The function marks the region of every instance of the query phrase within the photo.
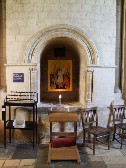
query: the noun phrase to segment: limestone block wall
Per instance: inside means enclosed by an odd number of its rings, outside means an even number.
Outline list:
[[[6,69],[4,65],[6,62],[6,29],[5,25],[6,25],[5,21],[6,17],[6,4],[4,0],[1,0],[0,3],[0,112],[1,110],[1,105],[3,102],[3,98],[5,98],[6,94]],[[1,118],[1,113],[0,115],[0,120]]]
[[[122,87],[123,93],[123,97],[126,101],[126,31],[125,33],[126,27],[126,0],[124,0],[123,13],[123,31],[122,46],[123,46],[122,53],[123,57],[122,55]]]
[[[6,2],[6,32],[7,36],[6,43],[7,48],[6,52],[7,59],[7,63],[19,63],[24,61],[24,51],[28,41],[29,41],[32,36],[43,29],[49,26],[57,24],[67,24],[75,26],[85,31],[85,34],[90,35],[97,47],[99,51],[100,55],[100,63],[107,65],[111,65],[115,64],[114,56],[115,52],[115,44],[116,28],[115,23],[116,19],[115,15],[116,11],[116,0],[85,0],[87,1],[81,0],[77,1],[73,0],[51,0],[53,1],[47,0],[46,1],[40,0],[31,0],[33,1],[27,0],[21,1],[10,0]]]
[[[87,69],[94,71],[93,88],[93,96],[92,98],[94,105],[103,106],[108,106],[114,98],[115,74],[115,61],[116,27],[116,0],[5,0],[7,1],[2,0],[0,3],[0,43],[0,85],[2,89],[7,85],[7,90],[0,91],[0,104],[2,104],[6,94],[6,91],[9,92],[13,90],[22,91],[29,91],[29,68],[36,68],[36,65],[30,64],[24,64],[25,57],[26,52],[25,52],[30,40],[37,36],[42,31],[49,27],[57,25],[69,25],[77,28],[83,32],[95,45],[98,52],[99,59],[99,63],[96,65],[87,65],[83,64],[84,60],[88,58],[82,56],[87,54],[83,52],[84,50],[80,44],[74,41],[76,47],[78,45],[78,52],[80,56],[81,63],[80,64],[80,74],[81,78],[79,82],[80,88],[79,93],[84,92],[86,87],[85,81],[86,77],[85,73]],[[99,120],[101,125],[106,125],[109,112],[107,114],[104,108],[102,112],[103,113],[99,112],[100,116]],[[24,82],[18,83],[13,82],[13,73],[19,73],[24,73]],[[40,71],[40,59],[38,59],[37,66],[39,67],[37,71]],[[83,101],[85,95],[84,94],[79,98],[82,103]],[[124,52],[125,50],[125,36],[124,34]],[[124,68],[126,60],[123,56],[124,64]],[[125,75],[124,73],[123,78],[125,82]],[[47,45],[43,41],[42,45]],[[40,77],[36,80],[40,81]],[[52,37],[53,39],[54,35],[53,33]],[[124,89],[125,87],[125,83],[124,81]],[[41,56],[39,54],[38,58]],[[1,120],[1,114],[0,117]]]
[[[25,91],[29,90],[29,68],[35,68],[36,66],[29,64],[25,65],[24,62],[26,54],[26,49],[31,39],[37,36],[40,32],[49,27],[57,25],[69,25],[77,28],[83,32],[95,45],[98,52],[99,60],[99,65],[87,65],[87,67],[83,64],[85,57],[82,56],[86,54],[82,52],[85,50],[80,48],[83,47],[78,43],[74,41],[76,46],[79,46],[78,52],[80,56],[81,60],[80,67],[80,74],[82,78],[80,79],[79,84],[82,89],[78,92],[84,92],[86,87],[84,82],[86,78],[85,75],[85,70],[89,69],[94,71],[93,90],[93,104],[100,106],[109,105],[114,98],[115,74],[115,55],[116,33],[116,0],[5,0],[7,1],[2,0],[0,3],[0,8],[3,4],[5,8],[2,8],[2,14],[0,17],[0,31],[2,31],[0,34],[0,74],[1,84],[2,88],[7,85],[7,92],[14,90],[21,91],[19,90]],[[24,73],[25,82],[17,84],[13,82],[13,73],[19,73]],[[103,123],[108,116],[104,110],[103,113],[100,113],[100,121],[102,125]],[[0,93],[2,102],[5,95]],[[83,102],[84,96],[81,96],[79,101]],[[37,66],[40,66],[40,59],[38,59]],[[40,77],[36,80],[40,81]],[[6,76],[5,73],[5,66],[6,68]],[[4,18],[1,18],[3,14]],[[54,35],[53,33],[52,37],[53,39]],[[43,42],[42,44],[47,45]],[[40,68],[37,70],[40,71]],[[125,80],[125,73],[124,78]]]
[[[99,66],[89,66],[88,68],[89,70],[93,70],[93,91],[92,100],[95,106],[96,105],[100,107],[107,106],[109,106],[112,100],[114,100],[114,92],[115,80],[114,82],[115,76],[115,66],[108,67],[107,65],[107,67]]]
[[[95,45],[98,52],[99,60],[99,65],[104,67],[114,67],[115,63],[115,48],[116,26],[116,0],[77,0],[79,1],[71,0],[45,0],[47,1],[39,0],[10,0],[6,2],[6,11],[5,9],[6,19],[6,63],[7,65],[12,64],[20,64],[24,63],[25,57],[25,50],[31,38],[33,38],[38,33],[44,29],[50,26],[64,24],[74,26],[83,31],[86,36],[89,36],[92,41]],[[114,75],[114,71],[109,70],[101,72],[103,69],[98,69],[97,74],[98,78],[105,73],[105,77],[104,80],[109,80],[109,77],[112,76]],[[13,73],[9,68],[6,72],[7,76],[5,80],[7,81],[7,90],[9,91],[16,87],[8,84],[13,79],[10,79],[10,71],[12,75]],[[107,93],[105,98],[109,97],[108,95],[112,92],[111,97],[113,97],[114,87],[113,80],[111,84],[110,84],[112,91]],[[99,84],[96,85],[94,92],[97,93],[99,87],[103,83],[99,80]],[[79,83],[82,87],[84,79]],[[22,89],[27,88],[27,82],[25,87]],[[102,101],[104,98],[104,92],[103,94]],[[85,72],[81,71],[81,75]],[[109,76],[107,74],[107,73],[112,74]],[[94,95],[94,98],[99,97]],[[107,84],[104,88],[108,87]]]
[[[0,3],[0,88],[5,88],[6,82],[6,77],[5,72],[6,74],[6,70],[4,66],[4,65],[6,62],[6,44],[5,46],[6,42],[6,36],[5,38],[6,34],[5,23],[6,13],[6,9],[5,7],[6,5],[4,0],[1,0]]]
[[[18,0],[17,1],[13,0],[8,0],[10,1],[6,1],[6,54],[7,64],[20,64],[24,62],[25,58],[25,50],[31,38],[33,38],[37,33],[50,26],[55,25],[64,24],[74,26],[78,28],[83,31],[85,35],[90,37],[97,49],[99,58],[99,64],[104,67],[114,67],[115,63],[115,48],[116,26],[116,0],[81,0],[77,1],[73,0],[48,0],[44,1],[40,0],[26,0],[22,1]],[[110,77],[114,75],[114,71],[109,70],[101,72],[103,69],[100,69],[97,73],[98,78],[101,77],[101,74],[105,76],[104,80],[108,81]],[[111,81],[110,86],[111,92],[108,91],[105,98],[109,97],[113,98],[114,86],[113,81]],[[95,87],[95,93],[97,93],[99,87],[103,83],[100,81]],[[105,94],[102,92],[102,101],[104,98]],[[107,84],[106,86],[104,82],[104,88],[106,91]],[[94,99],[99,96],[94,95]],[[82,85],[81,80],[79,85]],[[111,74],[109,77],[107,73]],[[108,95],[112,92],[111,96]],[[8,89],[9,91],[12,87]]]

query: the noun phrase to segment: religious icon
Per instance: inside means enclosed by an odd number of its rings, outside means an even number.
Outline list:
[[[72,91],[72,60],[48,60],[48,91]]]

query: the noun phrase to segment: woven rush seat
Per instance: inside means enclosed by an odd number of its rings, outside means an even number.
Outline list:
[[[111,130],[108,128],[103,127],[99,126],[101,127],[98,126],[96,127],[92,127],[94,128],[90,129],[90,133],[98,135],[102,134],[101,135],[108,132],[109,131]]]
[[[124,129],[126,129],[126,123],[120,123],[116,124],[116,127]]]
[[[120,138],[124,138],[121,140],[126,139],[126,123],[118,123],[117,125],[116,123],[116,128],[123,130],[123,135],[120,131],[120,134],[118,134]]]

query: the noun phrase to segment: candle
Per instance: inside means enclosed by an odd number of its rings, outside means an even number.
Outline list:
[[[61,106],[61,95],[59,95],[59,103]]]

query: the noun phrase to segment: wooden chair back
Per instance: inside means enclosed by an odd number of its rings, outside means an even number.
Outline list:
[[[85,128],[95,126],[97,127],[98,125],[98,118],[97,107],[93,107],[89,108],[85,108],[83,111],[82,109],[82,120],[83,128]]]
[[[113,118],[113,124],[122,123],[124,119],[126,119],[125,113],[126,107],[123,105],[112,105],[114,106],[110,106],[112,107],[110,108],[112,112]]]

